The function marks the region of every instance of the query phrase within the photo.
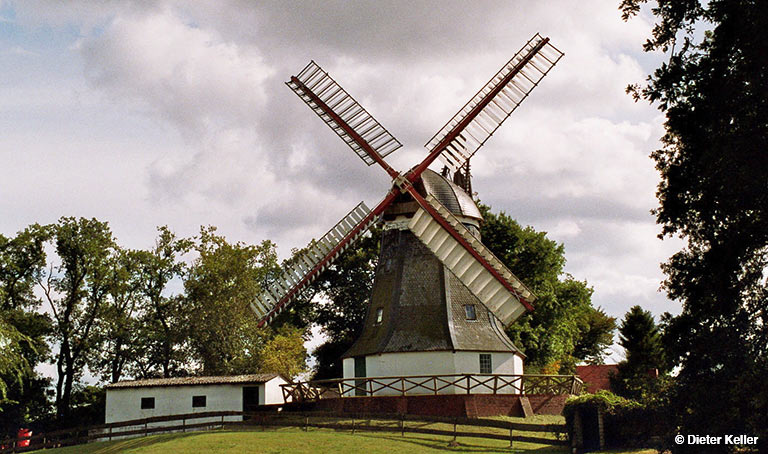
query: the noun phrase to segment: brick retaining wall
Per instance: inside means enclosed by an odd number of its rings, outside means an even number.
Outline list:
[[[324,399],[313,402],[286,405],[285,410],[318,411],[328,411],[350,413],[401,413],[417,415],[473,417],[504,415],[513,416],[523,416],[519,395],[501,395],[476,394],[472,395],[435,395],[351,397]],[[535,414],[561,414],[567,395],[527,395]]]

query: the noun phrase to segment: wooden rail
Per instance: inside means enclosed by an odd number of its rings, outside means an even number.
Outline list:
[[[236,411],[217,411],[153,417],[92,426],[82,426],[54,431],[17,438],[11,438],[0,441],[0,454],[11,453],[16,453],[49,448],[82,444],[93,440],[106,439],[110,440],[114,437],[145,435],[161,432],[177,430],[184,431],[219,426],[232,421],[225,421],[226,417],[242,417],[244,413]],[[214,418],[218,419],[205,422],[195,422],[188,425],[187,421],[194,421],[204,418]],[[181,420],[181,424],[160,426],[155,424]],[[20,446],[23,441],[29,441],[29,446]],[[137,427],[129,430],[115,430],[129,427]]]
[[[292,383],[281,385],[284,402],[305,402],[331,398],[370,396],[395,396],[451,394],[546,394],[550,395],[579,394],[584,384],[576,375],[533,375],[475,374],[455,374],[453,375],[434,375],[348,378]]]
[[[254,427],[293,427],[306,429],[310,427],[339,430],[388,432],[411,433],[458,437],[469,437],[510,441],[510,446],[516,441],[542,443],[552,445],[566,445],[564,425],[522,423],[488,419],[475,419],[456,417],[443,417],[397,414],[380,414],[321,412],[254,412],[220,411],[148,418],[94,426],[74,428],[14,439],[8,439],[0,442],[0,453],[18,453],[35,450],[82,444],[98,440],[109,440],[120,437],[145,436],[165,432],[222,428],[242,430]],[[155,426],[148,425],[182,420],[182,424]],[[485,431],[467,431],[461,426],[489,429]],[[217,418],[213,421],[186,423],[202,418]],[[552,433],[553,439],[530,433]],[[30,440],[29,447],[19,446],[19,441]],[[225,417],[239,417],[239,421],[227,421]],[[437,428],[426,428],[425,424],[436,424]],[[113,429],[138,427],[139,428],[117,431]]]

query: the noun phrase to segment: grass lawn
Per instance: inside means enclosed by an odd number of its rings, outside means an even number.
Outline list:
[[[565,425],[565,418],[561,415],[549,415],[544,414],[540,415],[535,415],[530,417],[500,416],[485,417],[488,419],[507,421],[526,424],[540,424],[561,425]]]
[[[196,454],[278,454],[359,453],[371,454],[402,453],[472,452],[477,453],[567,453],[568,449],[528,443],[516,442],[514,449],[508,449],[508,443],[494,440],[458,439],[459,446],[448,447],[449,437],[408,434],[404,437],[395,434],[335,432],[323,429],[311,429],[307,432],[296,429],[261,431],[221,431],[167,434],[116,441],[95,443],[70,447],[37,451],[38,454]],[[640,451],[621,451],[626,453],[653,454],[653,450]]]

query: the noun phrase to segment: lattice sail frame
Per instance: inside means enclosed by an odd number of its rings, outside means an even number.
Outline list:
[[[364,202],[360,203],[318,240],[312,242],[284,269],[280,276],[259,295],[250,305],[259,318],[269,322],[285,308],[288,298],[297,296],[348,247],[353,244],[378,220],[378,216],[371,216],[371,211]]]
[[[293,77],[286,84],[369,166],[377,162],[366,150],[360,138],[372,147],[381,158],[385,157],[400,148],[402,144],[393,136],[350,95],[315,62],[311,61],[298,75]],[[350,126],[353,131],[345,130],[341,122]],[[324,109],[322,103],[329,109]]]
[[[439,159],[453,171],[457,170],[481,147],[539,83],[562,57],[563,53],[549,43],[549,38],[544,38],[538,33],[530,40],[474,95],[425,145],[430,152],[439,146],[443,149]],[[450,139],[448,143],[442,144],[446,138]]]

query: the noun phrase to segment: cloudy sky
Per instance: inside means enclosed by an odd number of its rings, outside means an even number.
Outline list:
[[[314,58],[405,145],[387,160],[403,171],[425,156],[423,145],[536,31],[549,38],[566,55],[473,160],[473,186],[483,201],[565,244],[568,272],[595,287],[593,302],[618,318],[636,303],[657,313],[680,310],[660,293],[660,263],[681,246],[678,242],[658,240],[652,210],[658,175],[649,156],[662,134],[662,118],[654,107],[632,101],[623,87],[643,80],[665,56],[643,54],[640,47],[651,31],[649,15],[623,23],[615,0],[549,1],[466,2],[346,1],[302,2],[210,1],[20,2],[0,0],[0,233],[11,235],[31,223],[52,223],[62,216],[92,217],[108,221],[122,246],[150,248],[158,225],[167,225],[181,235],[194,235],[201,225],[215,225],[228,239],[254,243],[269,238],[278,244],[281,256],[319,236],[362,199],[372,207],[389,188],[389,179],[379,167],[367,167],[282,83]]]

